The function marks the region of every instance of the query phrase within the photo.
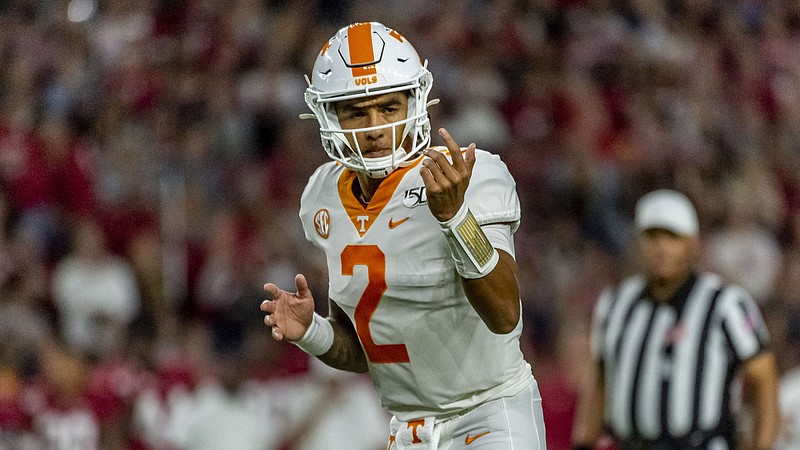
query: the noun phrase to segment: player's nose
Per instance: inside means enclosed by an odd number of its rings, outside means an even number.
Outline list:
[[[378,127],[385,124],[383,117],[376,111],[370,111],[368,116],[368,120],[367,127]],[[374,140],[380,139],[386,132],[387,128],[378,128],[366,132],[367,138]]]

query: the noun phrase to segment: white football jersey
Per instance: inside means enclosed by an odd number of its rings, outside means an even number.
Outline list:
[[[424,184],[419,172],[421,158],[408,167],[397,169],[383,181],[366,208],[359,203],[352,192],[352,183],[357,182],[356,173],[333,162],[321,166],[311,177],[302,196],[300,214],[307,239],[325,252],[329,274],[329,297],[348,314],[355,326],[368,361],[370,375],[383,407],[402,420],[454,413],[496,398],[515,395],[532,382],[531,368],[524,360],[518,343],[522,328],[521,320],[514,331],[505,335],[493,334],[469,304],[440,226],[427,206]],[[478,150],[471,180],[465,199],[479,224],[508,224],[513,232],[519,224],[520,208],[513,178],[498,156]]]

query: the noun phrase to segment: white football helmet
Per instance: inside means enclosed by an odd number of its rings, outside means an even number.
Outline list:
[[[411,44],[397,32],[377,22],[364,22],[350,25],[339,30],[323,47],[315,62],[310,80],[306,77],[309,86],[305,92],[305,101],[314,114],[302,114],[302,118],[314,117],[319,121],[321,140],[325,150],[332,159],[353,170],[364,172],[375,178],[385,177],[398,167],[411,163],[430,142],[430,123],[427,111],[428,97],[433,81],[432,76]],[[342,130],[333,105],[334,102],[395,92],[409,91],[408,113],[405,120],[373,127]],[[356,133],[389,128],[392,135],[394,151],[388,156],[365,158],[356,139]],[[395,131],[398,126],[404,127],[398,143]],[[407,137],[412,141],[407,152],[402,144]],[[346,137],[349,133],[355,149]]]

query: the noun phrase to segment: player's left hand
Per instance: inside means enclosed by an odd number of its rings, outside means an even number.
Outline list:
[[[463,156],[460,147],[448,132],[443,128],[439,128],[439,134],[443,139],[451,155],[452,163],[440,152],[431,148],[425,150],[420,173],[426,188],[428,207],[435,218],[441,222],[447,221],[457,213],[464,201],[464,197],[470,180],[475,162],[475,143],[469,144]]]

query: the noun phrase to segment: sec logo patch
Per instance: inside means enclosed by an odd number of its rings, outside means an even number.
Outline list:
[[[330,218],[329,213],[327,209],[322,209],[317,211],[314,217],[314,226],[316,231],[323,239],[327,239],[329,237],[330,225]]]

